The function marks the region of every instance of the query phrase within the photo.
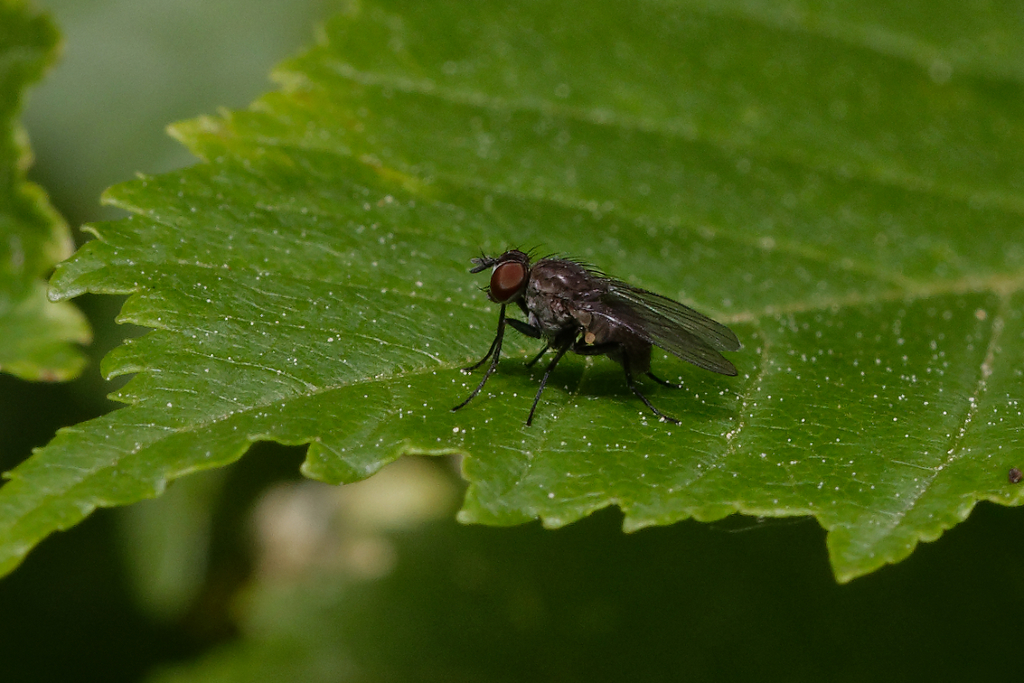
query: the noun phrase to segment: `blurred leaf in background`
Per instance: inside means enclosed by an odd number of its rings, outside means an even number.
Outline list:
[[[30,11],[22,0],[1,0],[0,5],[0,371],[28,380],[64,380],[74,377],[81,371],[85,359],[75,343],[88,343],[91,336],[87,322],[75,307],[65,302],[53,304],[47,301],[45,280],[56,263],[70,255],[73,245],[67,226],[48,201],[44,190],[26,180],[25,174],[32,161],[27,135],[19,120],[26,87],[38,80],[54,58],[58,41],[57,31],[46,18]]]
[[[143,171],[156,172],[189,165],[195,158],[165,133],[167,122],[221,106],[242,105],[266,86],[268,68],[309,38],[315,19],[344,4],[343,0],[315,0],[253,4],[239,0],[213,2],[130,0],[50,0],[40,3],[59,16],[66,31],[67,50],[60,67],[42,85],[25,118],[39,139],[40,168],[36,172],[76,224],[124,213],[101,205],[99,197],[105,187]],[[165,616],[185,610],[203,581],[212,511],[223,477],[210,477],[182,485],[168,500],[128,512],[123,520],[136,587],[145,603]],[[113,325],[113,318],[123,301],[119,297],[87,298],[100,335],[95,360],[125,339],[144,330],[131,325]],[[93,396],[117,387],[99,382],[96,374],[86,379]]]
[[[37,0],[36,4],[54,13],[64,34],[65,50],[60,64],[34,94],[24,117],[32,132],[38,163],[34,176],[46,186],[73,225],[125,214],[99,204],[101,191],[140,172],[156,173],[192,164],[195,158],[165,134],[167,123],[225,107],[243,106],[266,88],[269,68],[309,39],[316,22],[347,3],[343,0],[302,0],[298,2],[253,2],[234,0]]]
[[[244,0],[142,2],[134,0],[39,0],[17,8],[18,24],[0,21],[0,34],[11,36],[17,49],[1,65],[37,73],[54,59],[46,55],[57,41],[55,23],[62,33],[60,58],[20,104],[4,97],[3,120],[21,104],[27,137],[19,133],[19,144],[30,138],[35,159],[27,175],[47,190],[55,206],[71,226],[124,213],[100,206],[100,191],[141,171],[163,171],[195,160],[164,132],[169,121],[247,102],[267,88],[270,67],[310,38],[317,23],[344,0],[313,0],[252,3]],[[197,478],[172,496],[115,514],[102,514],[50,543],[25,566],[0,584],[0,657],[5,663],[3,680],[133,680],[154,661],[179,656],[229,632],[217,595],[231,591],[245,571],[246,523],[241,516],[267,481],[295,474],[298,462],[281,447],[264,459],[255,454],[250,467],[207,482]],[[104,398],[113,386],[99,377],[99,359],[137,329],[113,321],[123,301],[116,297],[86,297],[76,301],[89,317],[97,340],[84,350],[91,362],[77,380],[61,384],[22,382],[0,372],[0,470],[8,470],[51,439],[58,428],[91,419],[117,405]],[[65,234],[56,244],[65,257],[73,247]],[[45,269],[36,302],[45,304]],[[228,499],[220,499],[219,481],[231,489]],[[5,147],[4,164],[14,164],[11,148]],[[49,10],[52,19],[40,19],[37,9]],[[195,504],[204,495],[210,497],[204,509]]]

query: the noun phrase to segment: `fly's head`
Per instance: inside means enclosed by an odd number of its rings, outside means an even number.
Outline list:
[[[529,279],[530,267],[529,255],[518,250],[510,250],[497,257],[482,256],[471,260],[475,265],[469,272],[478,273],[489,268],[493,268],[487,292],[491,301],[502,304],[509,303],[519,298],[525,290]]]

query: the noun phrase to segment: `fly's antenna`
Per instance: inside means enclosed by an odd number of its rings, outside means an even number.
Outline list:
[[[472,263],[476,265],[468,271],[472,274],[475,274],[493,266],[498,262],[497,258],[487,256],[481,249],[481,253],[480,257],[470,259]]]

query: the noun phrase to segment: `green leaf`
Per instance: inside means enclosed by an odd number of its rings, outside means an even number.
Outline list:
[[[91,334],[84,318],[70,303],[48,303],[44,278],[57,262],[71,254],[73,246],[69,230],[39,187],[25,180],[25,173],[32,160],[27,138],[17,119],[21,106],[22,92],[28,84],[39,79],[43,71],[53,60],[58,40],[57,32],[45,17],[30,12],[20,0],[0,0],[0,370],[30,380],[64,380],[76,376],[84,366],[84,357],[72,343],[88,343]]]
[[[45,534],[75,524],[97,506],[123,505],[159,493],[171,478],[234,461],[258,439],[310,445],[303,472],[325,482],[363,479],[402,454],[465,453],[464,474],[470,482],[460,520],[503,525],[539,518],[549,527],[563,526],[610,504],[623,509],[626,529],[729,515],[814,516],[826,530],[833,569],[841,582],[896,561],[965,518],[979,499],[1019,506],[1024,490],[1006,479],[1009,468],[1020,464],[1024,280],[1024,101],[1020,78],[991,70],[985,54],[937,74],[910,29],[893,26],[904,54],[862,39],[869,13],[783,26],[748,13],[652,1],[584,6],[568,2],[378,2],[361,4],[326,27],[321,44],[277,72],[283,87],[246,110],[177,125],[173,131],[206,162],[186,171],[127,183],[108,192],[108,200],[134,214],[125,221],[93,226],[97,236],[58,270],[51,284],[64,298],[90,292],[131,294],[119,319],[155,329],[108,356],[104,372],[136,375],[116,396],[127,408],[66,430],[14,472],[0,493],[0,567],[10,568]],[[521,364],[539,345],[510,332],[506,357],[482,394],[457,414],[450,411],[479,381],[458,369],[484,355],[498,314],[479,289],[487,276],[467,274],[468,258],[512,245],[573,254],[633,283],[685,301],[731,325],[743,342],[736,379],[713,375],[655,353],[654,369],[687,385],[684,391],[644,385],[652,402],[683,424],[658,423],[626,387],[619,367],[604,358],[566,357],[544,392],[533,427],[523,425],[540,376]],[[993,31],[1017,30],[997,13],[973,8],[972,21]],[[963,8],[944,17],[955,27]]]

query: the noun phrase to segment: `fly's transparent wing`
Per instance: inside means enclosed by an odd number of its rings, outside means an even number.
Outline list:
[[[732,376],[737,374],[735,366],[718,351],[737,351],[740,347],[739,340],[729,328],[680,303],[662,296],[610,278],[604,278],[608,289],[596,300],[584,306],[590,314],[606,318],[611,322],[624,326],[642,338],[688,362],[710,371]]]
[[[586,302],[577,305],[577,310],[586,312],[593,318],[602,318],[612,325],[627,329],[638,337],[652,344],[660,347],[682,359],[706,370],[732,376],[737,374],[735,366],[701,338],[649,309],[638,308],[634,303],[606,295],[602,300]]]
[[[634,287],[620,281],[610,280],[607,297],[632,304],[643,318],[654,323],[662,318],[658,327],[668,329],[678,327],[702,339],[713,348],[720,351],[736,351],[740,349],[740,342],[734,333],[726,326],[676,301],[649,291]]]

